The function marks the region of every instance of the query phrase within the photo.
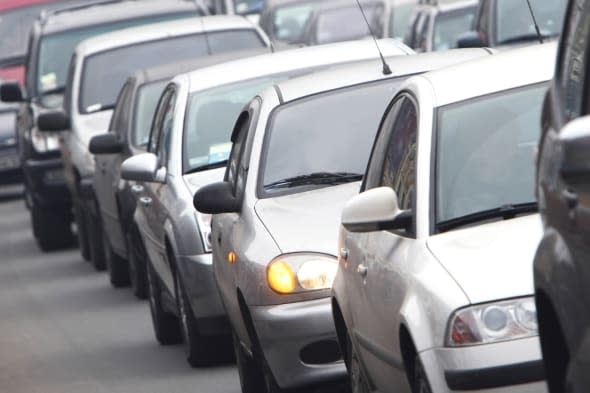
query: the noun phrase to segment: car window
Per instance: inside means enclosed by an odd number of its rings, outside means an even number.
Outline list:
[[[161,132],[164,117],[167,112],[168,107],[170,99],[174,92],[174,85],[169,85],[160,98],[158,104],[157,109],[155,113],[154,120],[151,127],[150,135],[148,145],[148,152],[156,154],[159,140],[160,140],[160,130]]]
[[[420,24],[418,33],[416,37],[414,49],[424,51],[428,50],[428,35],[431,17],[431,14],[426,14],[423,18],[421,24]]]
[[[434,51],[451,49],[457,47],[457,40],[461,34],[470,29],[473,19],[475,11],[475,6],[460,9],[448,12],[440,13],[435,17],[432,47]]]
[[[478,11],[478,19],[475,26],[476,31],[480,34],[480,36],[484,42],[488,43],[489,21],[489,11],[488,13],[489,5],[489,0],[481,0]]]
[[[233,193],[237,196],[239,191],[243,190],[245,176],[240,176],[239,173],[246,140],[248,135],[248,130],[250,126],[250,116],[249,112],[242,112],[239,117],[235,126],[235,136],[228,162],[225,180],[231,184]]]
[[[138,147],[143,147],[147,145],[154,115],[158,101],[166,85],[167,81],[156,81],[158,82],[147,83],[138,88],[134,102],[135,107],[133,117],[132,135],[131,139],[133,144]]]
[[[271,35],[277,40],[288,42],[297,42],[301,40],[305,30],[305,28],[313,11],[321,2],[317,1],[314,3],[299,3],[289,4],[276,9],[276,10],[271,17]]]
[[[125,138],[124,132],[127,127],[129,107],[129,100],[133,89],[134,81],[130,79],[125,84],[122,88],[119,94],[113,115],[112,115],[109,127],[109,132],[113,132],[118,134],[121,138]]]
[[[174,122],[174,114],[176,98],[175,92],[172,92],[164,108],[163,107],[164,112],[159,126],[160,128],[157,147],[156,154],[160,159],[161,166],[167,166],[168,164],[170,144]]]
[[[496,0],[496,44],[516,42],[528,37],[534,41],[537,36],[535,25],[529,8],[527,2],[523,1],[505,0]],[[566,4],[566,0],[554,0],[550,1],[542,0],[530,0],[530,5],[532,9],[541,34],[546,37],[552,37],[558,35],[562,28],[563,18]]]
[[[393,6],[391,10],[390,17],[389,33],[389,37],[396,38],[403,38],[405,33],[408,29],[411,21],[411,14],[416,5],[412,2],[409,3]]]
[[[363,18],[361,11],[355,6],[351,6],[327,10],[318,15],[315,28],[315,43],[322,44],[358,39],[370,36],[369,30]],[[378,3],[362,5],[364,12],[374,34],[380,38],[383,34],[383,23],[381,17],[384,10],[383,4]],[[348,27],[344,30],[342,26]]]

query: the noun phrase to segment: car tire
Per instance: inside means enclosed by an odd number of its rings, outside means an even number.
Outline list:
[[[172,314],[164,310],[164,309],[161,303],[161,291],[158,277],[151,264],[147,263],[148,279],[148,292],[150,311],[154,330],[157,341],[162,345],[170,345],[182,343],[182,337],[179,320]]]
[[[90,249],[88,235],[88,227],[87,223],[86,214],[84,210],[78,201],[74,201],[74,216],[77,228],[78,245],[82,256],[85,261],[90,261]]]
[[[95,217],[87,207],[87,222],[90,257],[92,264],[96,271],[104,271],[107,267],[105,255],[105,251],[103,245],[103,236],[102,225],[99,217]]]
[[[135,237],[131,232],[126,234],[127,257],[129,272],[129,278],[132,291],[136,298],[141,299],[147,299],[148,295],[148,290],[146,266],[145,259],[146,261],[145,251],[139,237]]]
[[[242,346],[236,333],[232,331],[232,340],[239,376],[242,393],[262,393],[266,392],[266,387],[264,373],[259,361],[248,354]]]
[[[130,282],[128,263],[125,259],[121,257],[113,250],[105,230],[103,230],[103,244],[105,263],[109,273],[109,279],[111,284],[114,288],[118,288],[128,286]]]
[[[266,393],[284,393],[285,391],[281,388],[279,386],[267,362],[262,358],[261,360],[264,380]]]
[[[361,364],[357,353],[352,344],[350,337],[347,336],[346,345],[347,343],[347,354],[348,358],[347,361],[349,369],[348,371],[350,384],[351,393],[369,393],[369,385],[363,372]]]
[[[72,246],[74,242],[74,237],[71,228],[71,221],[67,211],[47,209],[40,208],[38,205],[33,205],[31,211],[31,218],[33,230],[39,248],[44,252],[56,250]]]
[[[432,393],[428,379],[424,368],[422,363],[417,355],[414,362],[414,374],[413,389],[413,393]]]

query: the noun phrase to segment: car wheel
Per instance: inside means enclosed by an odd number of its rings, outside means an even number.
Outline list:
[[[78,243],[82,257],[87,261],[90,261],[90,248],[89,244],[87,223],[86,219],[86,215],[79,201],[74,201],[74,216],[76,224],[77,230]]]
[[[265,385],[266,391],[268,393],[283,393],[285,390],[281,389],[275,379],[269,366],[264,359],[261,359],[262,366]]]
[[[128,262],[117,254],[113,250],[105,230],[103,230],[103,245],[105,261],[109,274],[110,283],[113,287],[117,288],[129,285],[129,275]]]
[[[414,363],[414,386],[413,393],[432,393],[430,386],[427,376],[422,363],[419,358],[420,357],[416,355]]]
[[[45,209],[41,208],[37,205],[33,205],[31,212],[31,218],[34,234],[39,247],[43,251],[50,251],[65,248],[70,246],[74,243],[74,239],[72,231],[70,218],[67,211]]]
[[[348,358],[350,387],[352,393],[369,393],[368,383],[364,375],[358,355],[355,350],[349,337],[348,336],[346,341],[347,345],[347,350]]]
[[[232,331],[232,341],[238,369],[242,393],[262,393],[266,392],[265,377],[259,362],[244,349],[236,333]]]
[[[181,343],[182,338],[179,322],[175,316],[165,311],[161,303],[161,291],[158,277],[151,264],[147,263],[148,291],[150,309],[155,335],[158,342],[162,345],[169,345]]]
[[[102,271],[106,269],[105,251],[103,245],[103,234],[101,222],[99,217],[96,217],[86,209],[88,236],[91,261],[96,271]]]
[[[129,271],[129,278],[133,294],[139,299],[146,299],[148,295],[146,266],[145,259],[145,252],[138,238],[134,241],[134,236],[130,233],[126,233],[127,251],[127,256]]]

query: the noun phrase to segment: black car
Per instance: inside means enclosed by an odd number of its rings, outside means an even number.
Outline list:
[[[588,27],[590,23],[590,3],[570,1],[567,11],[557,59],[556,72],[545,100],[542,118],[542,134],[538,150],[537,171],[537,196],[544,227],[544,235],[538,247],[534,262],[534,281],[541,347],[544,359],[547,381],[550,393],[570,392],[575,393],[587,392],[590,385],[590,311],[590,170],[590,107],[588,99],[590,95],[590,45],[588,41]]]
[[[115,287],[131,283],[134,294],[139,298],[145,298],[147,294],[145,251],[141,238],[133,219],[138,194],[143,190],[142,186],[122,179],[120,175],[121,163],[129,157],[146,151],[152,119],[159,98],[168,81],[175,75],[222,62],[269,52],[268,48],[232,52],[204,57],[184,62],[164,65],[138,71],[126,81],[118,97],[114,112],[109,125],[109,133],[92,137],[90,144],[90,152],[95,154],[94,190],[100,207],[100,219],[102,223],[105,253],[108,263],[111,282]]]
[[[26,67],[25,84],[25,93],[22,94],[17,82],[3,84],[0,99],[7,102],[22,102],[17,119],[17,140],[24,178],[26,203],[31,213],[33,232],[41,249],[45,251],[69,246],[73,240],[71,225],[73,218],[71,196],[66,186],[57,136],[40,132],[37,126],[37,118],[39,113],[62,106],[69,60],[77,44],[83,40],[109,31],[161,21],[206,14],[205,10],[192,0],[142,0],[138,7],[138,1],[123,0],[90,3],[46,12],[34,24],[29,37],[29,50]],[[84,259],[90,259],[90,248],[86,242],[79,242]],[[78,226],[78,233],[82,231],[84,227]]]
[[[501,0],[480,0],[471,30],[464,33],[458,38],[457,44],[459,48],[472,47],[492,47],[521,45],[534,42],[539,39],[527,1]],[[566,4],[566,0],[530,0],[530,5],[541,34],[544,39],[556,37],[560,33]]]

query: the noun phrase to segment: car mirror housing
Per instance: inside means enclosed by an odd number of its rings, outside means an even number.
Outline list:
[[[239,201],[234,195],[230,184],[226,182],[218,182],[210,184],[199,189],[194,196],[193,202],[195,209],[202,213],[210,214],[233,213],[239,212]]]
[[[166,178],[166,169],[160,166],[159,158],[154,153],[143,153],[130,157],[124,161],[121,166],[121,177],[125,180],[145,182],[151,182],[164,183]]]
[[[575,186],[582,186],[590,188],[590,116],[584,116],[568,123],[560,132],[559,137],[563,150],[563,159],[560,172],[565,182],[574,188],[579,188]]]
[[[94,136],[90,141],[89,146],[89,151],[93,154],[97,155],[104,154],[117,154],[123,152],[124,145],[119,136],[114,133],[110,132],[108,133]]]
[[[342,213],[342,225],[348,230],[352,232],[370,232],[382,230],[407,229],[410,226],[412,218],[412,212],[401,210],[399,207],[397,196],[394,190],[389,187],[379,187],[362,193],[351,199],[345,206]]]
[[[39,130],[45,132],[54,132],[65,131],[70,128],[70,120],[68,115],[62,110],[52,110],[40,114],[37,119],[37,122]]]
[[[10,103],[20,102],[24,101],[24,100],[21,88],[18,82],[14,81],[3,82],[0,86],[0,101]]]
[[[457,41],[458,48],[471,48],[484,47],[488,45],[484,41],[480,36],[478,32],[474,31],[469,31],[460,35]]]

